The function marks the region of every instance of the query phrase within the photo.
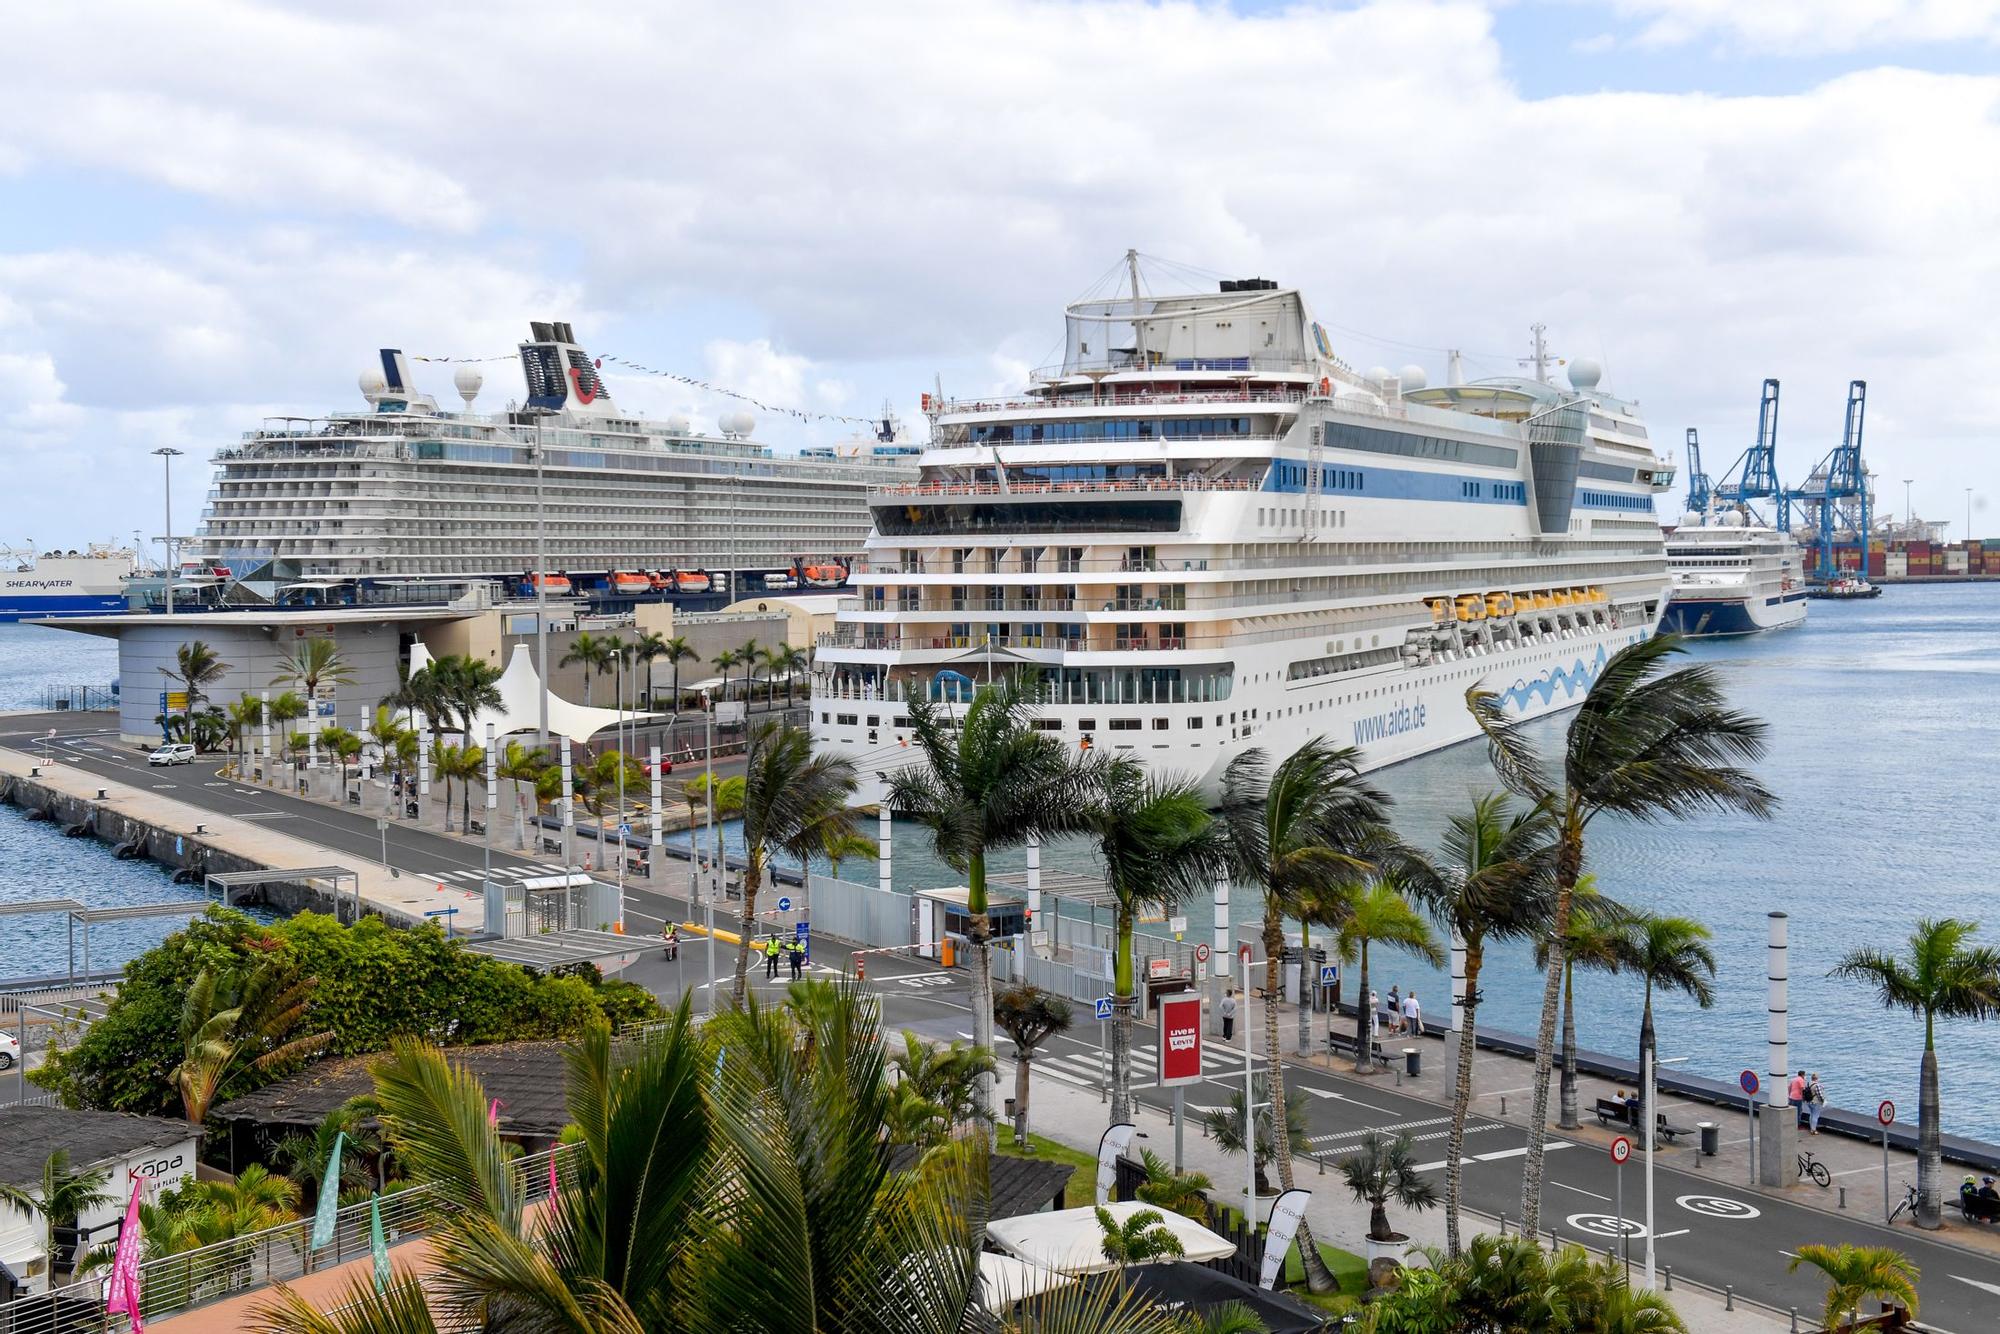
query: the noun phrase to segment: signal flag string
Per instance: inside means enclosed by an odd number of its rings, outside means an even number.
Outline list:
[[[600,369],[607,363],[647,376],[663,379],[749,404],[765,412],[804,422],[835,422],[866,427],[878,425],[872,418],[800,409],[770,404],[743,393],[690,376],[656,369],[620,357],[607,355],[595,358],[594,365]],[[476,364],[516,360],[515,355],[476,357],[433,356],[409,354],[412,361],[442,364]]]

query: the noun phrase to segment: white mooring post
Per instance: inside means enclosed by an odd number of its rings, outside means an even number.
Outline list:
[[[569,873],[575,862],[573,845],[574,841],[573,776],[571,740],[566,735],[560,741],[560,778],[562,789],[559,800],[562,854],[565,873]]]

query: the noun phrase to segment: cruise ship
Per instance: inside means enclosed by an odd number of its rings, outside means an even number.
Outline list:
[[[734,574],[740,588],[809,568],[846,575],[869,533],[868,490],[915,478],[916,446],[882,438],[808,457],[781,456],[750,438],[756,419],[747,412],[724,413],[716,436],[696,433],[682,417],[648,421],[616,408],[592,358],[564,322],[532,322],[530,340],[518,345],[526,399],[490,416],[472,410],[483,378],[473,365],[459,366],[453,379],[464,409],[449,412],[415,386],[405,354],[389,348],[359,378],[364,407],[323,417],[274,419],[216,456],[217,473],[189,556],[250,583],[335,602],[361,588],[435,588],[489,581],[512,593],[530,588],[544,524],[551,591],[620,594],[724,591]]]
[[[1655,454],[1634,404],[1603,391],[1597,366],[1576,360],[1559,388],[1538,328],[1532,375],[1428,386],[1419,368],[1358,374],[1340,360],[1299,293],[1264,279],[1224,281],[1213,291],[1145,296],[1134,260],[1130,295],[1078,301],[1067,308],[1065,357],[1010,399],[928,402],[934,430],[917,479],[872,491],[873,527],[856,590],[816,652],[812,726],[819,742],[857,758],[872,800],[887,769],[910,761],[907,699],[964,702],[982,681],[1026,671],[1039,689],[1038,726],[1079,747],[1126,753],[1215,789],[1228,762],[1254,746],[1279,759],[1316,734],[1358,747],[1363,765],[1376,768],[1470,738],[1477,730],[1462,697],[1475,684],[1496,692],[1511,712],[1528,718],[1578,703],[1611,654],[1655,631],[1668,593],[1664,545],[1652,498],[1672,485],[1672,465]]]
[[[1667,557],[1673,585],[1662,625],[1665,630],[1688,636],[1730,636],[1750,634],[1796,625],[1806,619],[1808,591],[1801,574],[1799,546],[1791,535],[1762,524],[1739,508],[1705,514],[1690,511],[1667,539]]]

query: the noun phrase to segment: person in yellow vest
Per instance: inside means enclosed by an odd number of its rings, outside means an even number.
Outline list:
[[[765,942],[764,949],[766,960],[766,980],[775,980],[778,973],[781,947],[776,936],[772,934]]]

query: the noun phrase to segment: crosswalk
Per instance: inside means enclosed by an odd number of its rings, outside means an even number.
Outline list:
[[[1093,1089],[1101,1087],[1109,1077],[1110,1053],[1082,1047],[1037,1052],[1033,1060],[1033,1070],[1081,1087]],[[1244,1056],[1240,1051],[1209,1046],[1203,1049],[1203,1072],[1204,1080],[1226,1080],[1232,1076],[1240,1082],[1244,1071]],[[1134,1078],[1132,1086],[1135,1092],[1156,1087],[1158,1081],[1143,1077],[1156,1068],[1157,1047],[1151,1043],[1134,1043],[1132,1050]],[[1252,1070],[1260,1070],[1266,1064],[1262,1056],[1252,1057]]]
[[[518,880],[564,874],[564,868],[559,865],[532,864],[496,864],[492,870],[493,878]],[[432,873],[433,878],[442,881],[473,885],[484,884],[485,874],[480,868]]]

